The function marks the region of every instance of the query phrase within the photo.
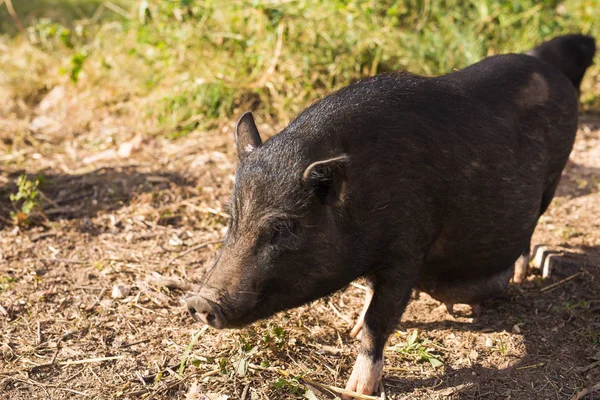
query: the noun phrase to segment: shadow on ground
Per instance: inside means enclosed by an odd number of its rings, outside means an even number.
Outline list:
[[[195,187],[195,182],[176,173],[170,172],[141,172],[134,166],[110,168],[100,168],[88,173],[74,175],[39,172],[35,174],[27,174],[28,179],[34,181],[39,178],[41,197],[40,202],[44,219],[50,222],[64,220],[92,218],[100,212],[114,211],[130,204],[135,197],[143,193],[149,193],[153,195],[152,201],[164,203],[169,201],[160,196],[169,196],[170,189],[177,187]],[[11,212],[15,212],[20,204],[13,204],[10,199],[11,194],[17,193],[18,188],[15,182],[21,173],[17,171],[8,177],[10,182],[0,187],[0,230],[3,224],[9,224],[11,217]]]
[[[386,393],[408,395],[427,389],[432,389],[443,398],[460,399],[499,398],[522,399],[569,398],[581,390],[600,382],[600,366],[591,367],[595,360],[591,358],[600,351],[600,247],[584,247],[577,249],[578,253],[567,252],[554,259],[553,277],[526,288],[519,288],[512,286],[507,298],[494,300],[486,304],[482,314],[473,324],[449,320],[432,322],[403,321],[400,327],[404,330],[417,328],[424,331],[450,330],[459,334],[467,331],[510,332],[515,323],[519,324],[526,355],[516,362],[507,359],[508,367],[501,369],[487,368],[476,361],[469,368],[453,369],[446,366],[444,372],[437,376],[424,379],[396,376],[392,372],[385,375]],[[505,384],[512,381],[510,387]]]

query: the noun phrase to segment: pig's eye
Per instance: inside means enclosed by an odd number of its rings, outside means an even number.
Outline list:
[[[296,225],[294,221],[285,219],[278,221],[273,225],[271,238],[270,243],[276,245],[288,240],[289,239],[296,236],[295,234],[296,230]]]

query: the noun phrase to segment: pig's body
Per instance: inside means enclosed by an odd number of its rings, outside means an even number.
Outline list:
[[[414,286],[445,302],[475,303],[500,294],[507,286],[515,262],[528,246],[538,218],[551,201],[574,142],[577,125],[577,97],[572,85],[558,71],[531,57],[520,55],[493,56],[461,71],[433,79],[400,73],[373,77],[340,90],[305,110],[288,127],[265,143],[260,143],[253,121],[242,120],[238,126],[238,149],[240,160],[232,205],[232,223],[221,257],[198,296],[187,301],[192,314],[218,328],[244,325],[283,309],[294,307],[336,291],[362,275],[369,279],[374,292],[364,319],[362,347],[347,388],[371,394],[380,378],[385,342],[401,316]],[[294,220],[287,226],[269,221]],[[282,225],[291,232],[282,235]]]

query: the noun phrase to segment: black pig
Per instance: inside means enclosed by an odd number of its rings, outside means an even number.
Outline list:
[[[578,34],[570,34],[559,36],[547,41],[528,51],[526,54],[536,57],[546,62],[556,68],[567,76],[579,93],[582,79],[588,67],[593,64],[593,60],[596,50],[595,39],[590,36]]]
[[[411,288],[418,287],[441,301],[472,303],[497,295],[507,288],[515,261],[529,245],[536,223],[551,201],[574,142],[577,125],[577,94],[565,76],[534,57],[512,54],[491,57],[455,73],[431,78],[404,73],[383,74],[352,84],[311,105],[278,134],[263,143],[250,113],[243,114],[236,127],[236,143],[239,161],[231,205],[231,221],[223,249],[198,295],[186,301],[193,317],[216,328],[238,328],[283,310],[302,305],[340,289],[359,277],[366,277],[373,290],[364,318],[360,351],[346,389],[372,394],[382,375],[384,345],[400,318],[411,295]]]

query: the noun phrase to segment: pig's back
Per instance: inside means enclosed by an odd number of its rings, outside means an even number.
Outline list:
[[[453,167],[438,170],[445,178],[447,191],[439,203],[443,208],[439,234],[428,253],[428,268],[431,273],[461,279],[481,273],[492,274],[510,266],[526,247],[537,222],[544,197],[555,186],[566,163],[574,141],[577,127],[577,98],[571,84],[563,75],[532,57],[521,55],[506,55],[489,58],[464,70],[437,79],[441,85],[447,85],[450,91],[458,93],[456,110],[464,115],[462,126],[457,129],[455,142],[465,143],[448,147],[455,150],[444,160]]]
[[[363,120],[350,124],[335,136],[350,156],[349,181],[357,183],[349,187],[349,197],[367,232],[386,231],[385,243],[396,243],[406,251],[418,251],[419,246],[428,247],[425,273],[457,279],[496,273],[507,268],[516,260],[528,243],[539,216],[544,194],[558,179],[571,151],[577,126],[577,101],[575,92],[567,78],[530,56],[507,55],[490,58],[456,73],[431,79],[411,77],[409,82],[398,82],[398,91],[384,90],[376,102],[379,113],[368,107]],[[375,248],[383,241],[376,238],[371,244]]]

